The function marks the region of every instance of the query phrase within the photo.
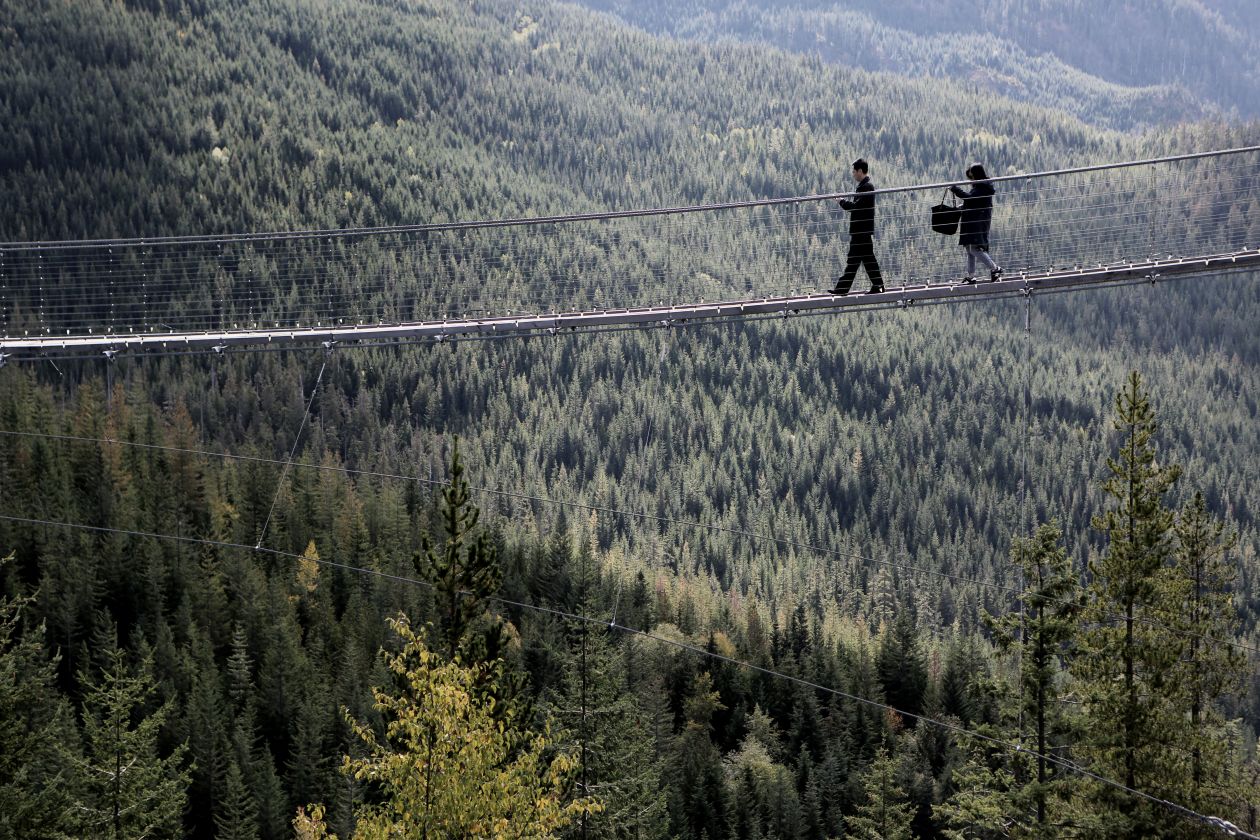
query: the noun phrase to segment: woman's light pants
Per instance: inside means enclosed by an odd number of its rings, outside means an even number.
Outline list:
[[[975,272],[977,258],[991,271],[998,267],[987,251],[978,246],[972,245],[963,245],[967,255],[966,266],[966,277],[973,277]]]

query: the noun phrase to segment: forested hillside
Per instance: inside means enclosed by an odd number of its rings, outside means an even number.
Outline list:
[[[619,0],[582,0],[582,5],[612,13],[649,31],[708,42],[727,39],[765,43],[843,65],[919,77],[948,78],[968,83],[978,91],[1056,107],[1097,125],[1126,128],[1165,124],[1221,113],[1253,118],[1260,113],[1260,67],[1255,58],[1260,29],[1253,8],[1244,0],[1187,3],[1171,0],[1147,3],[1069,2],[1062,0],[902,0],[898,2],[794,0],[663,2],[623,2]]]
[[[1172,557],[1138,610],[1160,655],[1201,660],[1182,645],[1188,633],[1245,645],[1206,700],[1194,738],[1213,784],[1182,785],[1191,765],[1142,740],[1137,779],[1162,795],[1240,822],[1255,818],[1256,628],[1260,294],[1252,278],[1235,276],[1034,301],[1030,335],[1022,302],[513,343],[27,364],[0,368],[0,515],[120,530],[94,533],[0,519],[5,603],[3,732],[28,732],[0,757],[0,834],[103,834],[87,816],[108,798],[91,779],[118,749],[95,723],[112,710],[152,726],[125,749],[166,785],[152,815],[161,836],[283,837],[298,807],[321,801],[340,837],[350,836],[355,807],[380,800],[376,788],[337,771],[361,746],[344,716],[379,724],[369,686],[394,686],[376,653],[393,645],[385,620],[400,610],[450,636],[433,590],[357,570],[431,582],[424,536],[444,540],[436,496],[458,435],[472,485],[502,493],[473,493],[502,575],[502,652],[537,725],[550,715],[562,749],[590,741],[589,782],[608,807],[587,826],[600,837],[938,836],[980,824],[971,791],[998,791],[1000,816],[1043,838],[1030,795],[1072,824],[1062,836],[1188,836],[1194,825],[1058,776],[1036,795],[1029,765],[826,690],[833,689],[1018,739],[1021,670],[993,615],[1007,614],[1036,567],[1088,584],[1097,613],[1066,617],[1082,652],[1046,666],[1086,697],[1105,694],[1109,580],[1112,535],[1093,518],[1116,506],[1100,487],[1121,440],[1114,398],[1136,368],[1159,416],[1158,463],[1185,467],[1161,501],[1189,529],[1194,493],[1235,534],[1210,622],[1182,625],[1185,594]],[[74,8],[0,0],[0,106],[10,137],[0,148],[0,241],[405,223],[789,195],[838,188],[854,155],[867,155],[886,184],[945,177],[975,157],[1018,170],[1257,142],[1255,125],[1205,123],[1135,137],[1102,130],[1061,111],[993,96],[952,80],[896,78],[746,44],[694,45],[653,37],[573,6],[490,2],[75,3]],[[1056,722],[1049,746],[1119,775],[1112,746],[1084,735],[1114,728],[1070,716]],[[604,619],[804,679],[817,689],[602,627]],[[1196,540],[1164,529],[1164,548],[1215,557],[1227,534]],[[1011,554],[1015,540],[1056,519],[1067,554],[1056,560],[1053,535]],[[526,609],[521,603],[598,617],[600,628]],[[573,717],[586,673],[590,720]],[[1149,718],[1171,728],[1183,720],[1162,705]],[[896,822],[871,829],[873,810]]]

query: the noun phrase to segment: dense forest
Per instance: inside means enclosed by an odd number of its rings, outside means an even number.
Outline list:
[[[289,836],[297,808],[318,803],[339,837],[384,796],[380,784],[340,772],[343,755],[367,761],[356,722],[384,726],[370,688],[403,691],[378,651],[400,649],[386,619],[405,613],[438,654],[481,670],[440,677],[498,697],[525,730],[552,729],[551,750],[584,757],[561,796],[602,801],[563,830],[609,837],[1192,836],[1202,825],[914,718],[917,713],[1092,768],[1151,793],[1256,830],[1257,627],[1257,289],[1238,275],[1032,302],[1029,334],[1024,302],[497,344],[8,364],[0,375],[0,545],[2,570],[0,834],[30,836]],[[1211,122],[1123,135],[1042,104],[1003,99],[962,82],[878,74],[752,45],[680,45],[571,6],[498,2],[79,3],[72,9],[3,0],[0,105],[10,137],[0,150],[0,241],[401,223],[788,195],[834,189],[859,151],[893,184],[940,177],[974,156],[1023,169],[1256,142],[1256,126]],[[465,536],[484,574],[465,634],[451,628],[435,546],[450,538],[448,480],[456,436],[482,522]],[[1111,459],[1151,430],[1151,457],[1127,464],[1149,488],[1148,568],[1128,564]],[[1140,707],[1108,692],[1118,649],[1142,676],[1167,671]],[[106,815],[125,793],[99,780],[120,755],[135,763],[134,824]],[[1019,626],[1018,602],[1056,612],[1050,629]],[[1136,642],[1115,639],[1118,615],[1138,616]],[[1030,637],[1053,650],[1031,669]],[[103,722],[130,721],[122,740]]]

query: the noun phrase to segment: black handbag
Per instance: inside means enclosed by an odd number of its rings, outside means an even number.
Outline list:
[[[962,211],[961,207],[957,203],[951,204],[940,203],[931,208],[931,226],[934,231],[943,235],[951,236],[957,233]],[[943,199],[949,195],[950,191],[946,190]]]

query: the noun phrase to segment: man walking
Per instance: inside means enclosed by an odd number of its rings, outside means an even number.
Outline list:
[[[858,182],[855,198],[851,201],[839,199],[840,206],[850,213],[850,241],[845,272],[830,293],[841,297],[849,292],[860,266],[864,266],[872,285],[867,294],[880,293],[884,291],[881,271],[875,256],[873,245],[875,206],[874,186],[869,176],[869,164],[860,158],[852,163],[853,179]]]

